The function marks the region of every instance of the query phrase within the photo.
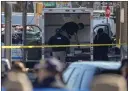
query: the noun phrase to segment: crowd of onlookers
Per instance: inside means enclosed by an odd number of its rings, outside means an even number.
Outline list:
[[[36,76],[36,78],[34,82],[31,82],[28,76],[27,77],[27,73],[29,70],[30,69],[26,69],[23,63],[18,61],[19,62],[14,62],[12,65],[12,66],[11,70],[9,70],[6,76],[7,77],[1,78],[3,79],[2,82],[2,87],[6,89],[6,91],[33,91],[33,88],[65,88],[64,82],[62,78],[62,74],[64,67],[64,65],[58,60],[54,58],[51,58],[47,59],[41,63],[35,65],[34,69],[30,71],[33,71]]]
[[[35,73],[36,78],[34,82],[31,82],[28,76],[27,77],[27,72],[31,69],[26,69],[23,63],[21,62],[14,62],[12,65],[11,71],[10,69],[7,74],[3,79],[5,80],[2,80],[2,87],[8,91],[33,91],[33,89],[38,88],[36,89],[49,88],[66,89],[66,83],[64,83],[62,76],[62,74],[64,70],[64,64],[63,64],[58,60],[54,58],[49,58],[42,61],[38,64],[37,63],[32,71]],[[91,86],[91,91],[127,91],[128,77],[128,59],[124,59],[123,61],[122,59],[122,64],[117,74],[113,73],[114,74],[102,74],[95,77],[94,78],[94,79]],[[117,87],[119,88],[116,88]],[[122,89],[124,90],[121,90]]]

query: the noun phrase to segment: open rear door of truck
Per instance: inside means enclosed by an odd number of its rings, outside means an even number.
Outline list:
[[[82,8],[44,8],[42,17],[43,21],[42,21],[44,26],[41,25],[42,29],[42,42],[43,44],[47,44],[49,39],[51,38],[51,36],[55,35],[55,32],[57,28],[61,28],[65,23],[69,22],[73,22],[77,24],[79,23],[83,23],[84,25],[84,29],[78,31],[77,34],[77,42],[74,34],[74,36],[71,36],[70,43],[70,45],[77,45],[75,46],[70,47],[70,51],[69,55],[73,57],[76,56],[81,55],[85,55],[89,53],[89,58],[91,59],[88,59],[80,57],[75,61],[81,60],[85,60],[90,61],[88,60],[93,60],[93,50],[91,46],[87,46],[86,44],[93,44],[93,29],[92,24],[93,26],[92,22],[93,23],[92,21],[93,11],[92,9]],[[80,44],[80,45],[84,45],[86,46],[80,46],[80,50],[74,50],[78,48],[77,43],[78,45],[78,40]],[[87,49],[89,49],[89,52],[88,53],[84,50]],[[65,32],[63,32],[63,36],[64,34],[67,38],[67,36]],[[45,48],[45,49],[44,53],[45,52],[49,50]]]

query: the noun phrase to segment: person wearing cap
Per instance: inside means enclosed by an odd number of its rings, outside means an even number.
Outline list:
[[[58,28],[57,30],[56,28],[56,34],[49,39],[48,44],[51,45],[70,45],[70,41],[69,40],[66,36],[62,35],[61,31],[62,33],[62,30]],[[66,54],[66,53],[68,50],[68,48],[66,47],[52,47],[52,55],[57,58],[63,62],[65,62]]]
[[[56,78],[57,74],[61,72],[62,72],[63,68],[63,66],[61,62],[55,58],[48,58],[50,59],[46,59],[44,62],[44,63],[37,64],[35,67],[36,72],[37,76],[36,80],[34,81],[33,86],[35,88],[65,88],[63,83],[59,80]]]

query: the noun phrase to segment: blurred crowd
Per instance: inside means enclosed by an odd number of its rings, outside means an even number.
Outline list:
[[[7,74],[5,75],[7,76],[2,77],[2,87],[6,89],[6,91],[33,91],[34,88],[38,88],[36,89],[43,88],[65,88],[64,82],[62,78],[62,74],[64,67],[64,65],[58,60],[54,58],[49,58],[47,59],[41,63],[35,65],[34,69],[30,70],[30,69],[25,68],[25,66],[22,62],[18,61],[13,63],[12,66],[11,70],[9,70]],[[27,74],[29,71],[33,72],[36,77],[35,81],[33,82],[31,81],[27,75]]]
[[[48,58],[35,65],[34,69],[30,71],[33,71],[36,77],[37,78],[33,81],[35,82],[31,82],[27,74],[30,70],[31,69],[26,69],[24,64],[21,62],[15,62],[12,64],[12,68],[8,72],[2,79],[2,87],[8,91],[33,91],[33,89],[38,88],[36,89],[49,88],[66,89],[68,90],[68,88],[66,88],[66,84],[63,80],[62,74],[63,74],[65,68],[64,64],[61,63],[61,61],[55,58]],[[128,59],[123,59],[122,62],[122,64],[118,72],[117,72],[118,74],[113,73],[109,74],[101,74],[95,77],[92,83],[91,87],[91,91],[127,91],[128,83]],[[116,88],[117,87],[119,88]],[[122,89],[124,90],[121,90]]]

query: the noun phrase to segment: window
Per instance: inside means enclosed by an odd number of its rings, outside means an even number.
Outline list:
[[[94,31],[97,35],[98,30],[101,28],[104,30],[105,30],[105,27],[103,26],[99,26],[95,28]]]
[[[113,34],[111,30],[109,32],[109,27],[106,25],[98,25],[100,26],[96,26],[93,31],[94,31],[94,38],[97,33],[98,29],[102,28],[106,34],[107,34],[111,37]]]

